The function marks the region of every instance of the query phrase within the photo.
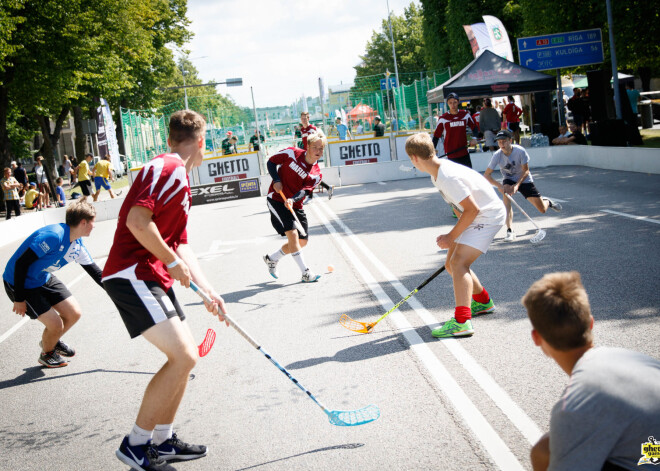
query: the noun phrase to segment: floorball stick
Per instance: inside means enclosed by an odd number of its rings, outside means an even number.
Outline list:
[[[203,357],[209,353],[215,341],[216,335],[215,331],[212,329],[208,329],[205,337],[202,343],[198,346],[199,356]]]
[[[260,352],[323,410],[328,417],[331,424],[338,426],[353,426],[362,425],[377,420],[380,416],[380,411],[378,407],[372,404],[360,409],[347,411],[343,410],[329,410],[319,401],[305,388],[283,367],[272,357],[246,332],[227,314],[222,314],[226,321],[244,338],[255,348]],[[191,280],[190,286],[205,302],[212,303],[212,300]]]
[[[347,314],[343,314],[340,318],[341,325],[347,329],[359,333],[370,333],[375,326],[377,324],[401,306],[405,302],[414,295],[436,277],[445,270],[445,265],[444,265],[434,273],[427,279],[389,310],[374,322],[368,323],[364,323],[350,318]]]
[[[540,228],[535,222],[520,206],[508,193],[505,193],[509,199],[530,221],[537,229],[538,231],[529,241],[534,244],[538,243],[546,237],[546,231]]]
[[[292,214],[294,218],[294,224],[302,236],[306,236],[306,233],[296,214],[294,210],[291,206],[289,206],[287,202],[287,199],[281,190],[279,193],[283,199],[285,205],[289,210]]]

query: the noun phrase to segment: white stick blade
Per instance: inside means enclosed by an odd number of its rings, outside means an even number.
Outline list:
[[[369,423],[377,420],[380,416],[380,409],[375,405],[371,404],[361,409],[350,411],[325,411],[328,415],[330,423],[337,426],[357,426]]]
[[[530,242],[534,244],[538,243],[544,239],[546,235],[546,231],[542,229],[540,229],[539,232],[530,239]]]

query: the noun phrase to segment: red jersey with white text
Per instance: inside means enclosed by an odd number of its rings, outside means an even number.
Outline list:
[[[458,110],[458,113],[454,115],[449,112],[444,113],[440,118],[434,134],[437,139],[444,138],[444,147],[445,153],[448,153],[447,157],[451,159],[455,159],[469,155],[467,148],[467,138],[466,133],[468,125],[473,131],[478,132],[476,124],[467,110]]]
[[[305,161],[306,151],[295,147],[285,149],[270,157],[269,161],[279,166],[278,169],[278,174],[283,187],[282,191],[286,198],[291,198],[302,190],[309,190],[310,192],[320,183],[322,176],[320,169],[317,163],[311,165]],[[283,202],[279,193],[275,192],[273,186],[272,182],[268,191],[268,197],[276,201]],[[294,208],[302,209],[304,198],[293,204]]]
[[[158,155],[140,170],[123,203],[119,214],[117,227],[111,249],[103,271],[104,280],[115,277],[148,281],[156,281],[166,292],[174,282],[163,263],[140,244],[128,228],[126,224],[128,214],[132,207],[139,206],[149,209],[153,214],[152,218],[163,240],[172,250],[176,250],[179,245],[187,243],[187,233],[186,229],[191,200],[191,190],[184,163],[177,153]]]
[[[473,119],[475,122],[478,129],[480,129],[480,120],[479,122],[480,111],[477,111],[472,115]]]
[[[520,122],[519,117],[522,113],[522,110],[513,103],[508,103],[503,110],[503,114],[505,118],[506,122]]]
[[[315,131],[318,129],[313,125],[311,124],[306,127],[302,128],[301,126],[301,134],[302,138],[303,148],[305,151],[307,148],[307,137]]]

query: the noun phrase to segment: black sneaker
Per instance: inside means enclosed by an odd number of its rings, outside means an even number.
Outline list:
[[[190,445],[180,440],[174,432],[172,437],[159,445],[155,447],[161,459],[169,461],[172,460],[181,461],[198,459],[206,456],[208,451],[207,447],[202,445]]]
[[[125,436],[119,448],[115,452],[118,459],[127,465],[138,471],[177,471],[172,467],[163,459],[159,455],[151,441],[143,445],[130,446],[128,440],[128,436]]]
[[[74,349],[66,344],[60,340],[59,339],[54,349],[59,355],[66,357],[71,357],[75,356],[75,349]],[[40,341],[39,346],[43,349],[42,341]]]
[[[64,367],[68,365],[68,363],[54,350],[50,352],[42,352],[39,357],[38,362],[44,366],[48,368],[55,368]]]

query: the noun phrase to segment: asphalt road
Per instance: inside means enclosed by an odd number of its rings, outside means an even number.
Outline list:
[[[660,304],[656,301],[660,277],[660,176],[574,167],[532,169],[540,193],[563,200],[564,211],[541,215],[519,197],[518,202],[548,233],[537,246],[528,242],[536,229],[516,211],[514,225],[519,240],[505,243],[502,230],[491,247],[472,267],[496,302],[497,312],[474,319],[474,337],[441,341],[431,337],[430,330],[453,315],[453,295],[450,277],[444,272],[368,334],[353,334],[337,322],[343,312],[360,321],[373,321],[440,267],[446,254],[435,246],[436,235],[447,232],[456,221],[427,178],[337,188],[332,201],[321,195],[305,208],[310,222],[310,243],[304,254],[310,267],[324,275],[318,284],[301,284],[297,267],[289,258],[280,263],[280,279],[271,279],[261,257],[276,250],[283,240],[273,232],[263,197],[192,208],[188,236],[209,278],[224,296],[236,321],[329,409],[350,410],[376,403],[382,414],[378,421],[359,427],[332,426],[323,412],[236,332],[214,321],[191,290],[175,288],[194,335],[201,342],[208,327],[219,334],[211,353],[198,361],[174,427],[184,440],[210,446],[206,459],[175,465],[180,470],[353,470],[454,470],[529,469],[529,446],[547,429],[550,410],[566,385],[567,376],[532,344],[528,319],[519,301],[531,283],[550,271],[579,270],[591,300],[597,344],[630,348],[660,359]],[[83,307],[83,319],[63,338],[79,352],[65,369],[42,369],[37,362],[41,324],[31,321],[19,325],[8,298],[0,296],[0,450],[5,470],[126,470],[113,453],[132,426],[146,384],[165,358],[143,339],[130,340],[112,302],[81,268],[74,265],[57,272]],[[116,222],[100,222],[86,244],[97,261],[108,255]],[[0,248],[0,266],[4,266],[19,243]]]

